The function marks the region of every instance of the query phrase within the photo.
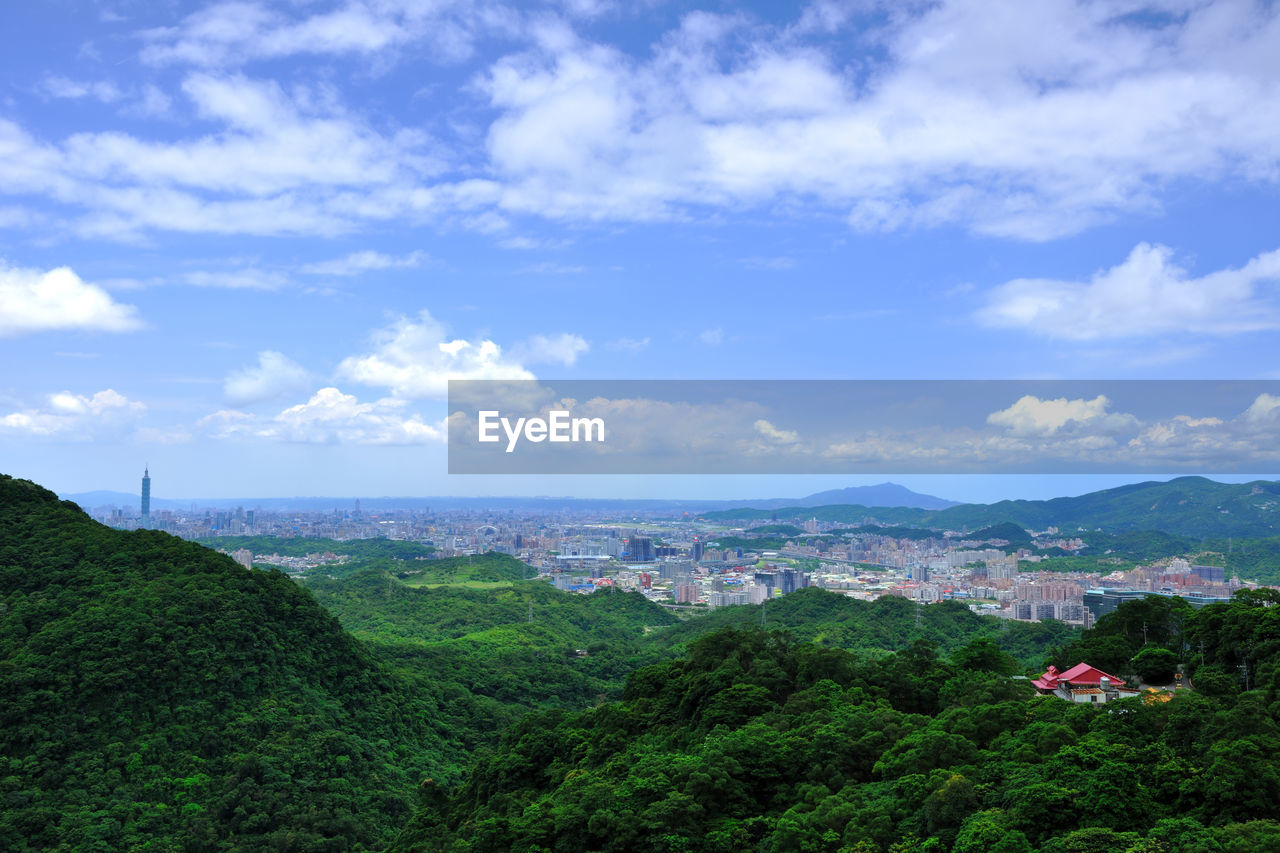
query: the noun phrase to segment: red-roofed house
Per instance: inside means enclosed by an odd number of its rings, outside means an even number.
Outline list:
[[[1123,680],[1082,662],[1064,672],[1060,672],[1052,665],[1046,672],[1031,682],[1041,694],[1057,696],[1068,701],[1083,703],[1102,703],[1138,695],[1139,691],[1126,686]]]

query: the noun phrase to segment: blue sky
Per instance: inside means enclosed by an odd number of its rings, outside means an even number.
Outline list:
[[[408,2],[176,3],[48,1],[0,10],[5,73],[0,94],[0,469],[67,491],[134,488],[142,466],[150,463],[159,493],[176,496],[499,493],[708,497],[795,494],[855,482],[855,478],[448,478],[441,432],[447,378],[1276,378],[1280,258],[1280,11],[1267,2],[994,2],[777,4]],[[950,497],[1045,496],[1104,484],[1101,480],[911,478],[906,484]]]

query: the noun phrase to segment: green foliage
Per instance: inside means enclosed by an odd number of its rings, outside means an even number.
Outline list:
[[[1051,653],[1050,660],[1061,670],[1085,661],[1109,673],[1120,675],[1133,673],[1157,683],[1167,683],[1172,680],[1173,670],[1181,659],[1191,636],[1191,626],[1197,612],[1186,600],[1176,597],[1149,595],[1143,598],[1122,602],[1116,610],[1101,617],[1093,628]],[[1143,669],[1148,669],[1151,679],[1142,676]],[[1141,651],[1144,655],[1140,664],[1136,657]]]
[[[303,590],[281,573],[249,570],[203,547],[154,531],[120,532],[95,524],[75,506],[28,482],[0,476],[0,803],[0,834],[6,849],[346,849],[381,845],[411,812],[415,781],[433,765],[437,738],[422,722],[430,714]]]
[[[945,653],[951,653],[981,636],[991,637],[995,643],[1025,666],[1038,666],[1050,645],[1079,636],[1075,630],[1061,622],[1013,623],[977,615],[961,601],[945,601],[920,608],[918,623],[916,604],[900,597],[887,595],[869,603],[811,586],[767,603],[766,619],[768,627],[789,629],[795,638],[831,647],[863,651],[873,654],[905,649],[919,639],[935,643]],[[652,641],[679,652],[690,639],[725,626],[745,627],[760,625],[760,606],[721,607],[703,617],[685,622],[652,636]]]
[[[802,528],[798,526],[790,524],[766,524],[753,527],[748,531],[749,535],[754,536],[772,535],[791,538],[805,535],[806,531]]]
[[[716,537],[708,541],[709,546],[732,550],[740,548],[744,551],[777,551],[782,549],[792,537],[774,536],[762,536],[758,537],[746,536],[731,536],[725,535]]]
[[[422,561],[406,565],[399,575],[412,585],[457,584],[475,582],[489,583],[521,581],[538,573],[526,564],[511,556],[494,552],[479,555],[455,557]]]
[[[1155,645],[1148,645],[1139,650],[1133,657],[1132,662],[1134,672],[1147,684],[1166,685],[1173,682],[1179,660],[1178,655],[1166,648]]]
[[[643,667],[629,679],[621,701],[574,713],[534,713],[518,722],[451,798],[423,808],[398,841],[397,850],[717,851],[724,850],[923,850],[1087,853],[1091,851],[1232,851],[1272,848],[1280,834],[1280,729],[1274,667],[1280,652],[1241,653],[1257,673],[1253,691],[1216,697],[1184,690],[1164,704],[1133,699],[1092,707],[1034,695],[1026,682],[1003,675],[1015,667],[989,636],[972,637],[943,660],[929,641],[918,640],[892,654],[873,657],[798,641],[791,633],[727,626],[686,641],[687,657]],[[1147,642],[1135,659],[1156,658],[1189,637],[1204,641],[1205,671],[1223,666],[1241,636],[1258,645],[1271,633],[1277,608],[1269,595],[1254,594],[1192,613],[1160,600],[1127,603],[1080,642],[1113,641],[1133,656],[1130,635],[1146,626]],[[797,595],[801,603],[790,618],[836,606]]]
[[[450,786],[462,777],[474,751],[492,744],[502,730],[532,709],[579,709],[620,694],[626,675],[662,654],[645,645],[645,631],[675,624],[679,619],[636,593],[604,591],[586,596],[559,591],[542,581],[513,580],[501,587],[474,589],[462,585],[412,586],[383,570],[367,569],[339,579],[314,575],[305,581],[318,601],[362,641],[385,664],[437,710],[433,724],[441,739],[442,764],[436,770],[440,783]],[[468,577],[509,577],[527,567],[502,554],[481,557],[440,560],[454,576],[470,570]]]
[[[1028,531],[1018,524],[1006,521],[986,527],[973,533],[967,533],[963,535],[963,539],[980,541],[991,540],[1006,540],[1009,548],[1030,547],[1032,538]]]

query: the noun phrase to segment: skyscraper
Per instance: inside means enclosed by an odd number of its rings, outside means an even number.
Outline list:
[[[149,466],[144,469],[144,475],[142,479],[141,494],[141,527],[146,528],[150,528],[150,487]]]

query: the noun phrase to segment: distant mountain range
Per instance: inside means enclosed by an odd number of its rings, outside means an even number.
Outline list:
[[[849,487],[815,493],[797,501],[787,502],[774,500],[750,502],[743,505],[771,508],[778,506],[794,506],[809,507],[839,504],[858,504],[877,507],[902,507],[938,510],[960,505],[958,502],[915,492],[898,484],[886,482],[878,485]]]
[[[360,507],[366,511],[426,509],[517,510],[570,510],[702,512],[742,507],[757,509],[819,506],[833,504],[857,504],[873,506],[939,509],[956,506],[956,502],[914,492],[900,485],[887,482],[871,486],[859,486],[821,492],[801,498],[778,498],[742,501],[725,500],[599,499],[544,496],[525,497],[511,496],[475,497],[439,496],[415,497],[359,497]],[[351,510],[355,507],[356,497],[306,497],[190,499],[174,499],[152,496],[152,510],[188,510],[192,508],[233,509],[237,507],[305,511]],[[100,490],[59,495],[87,509],[102,507],[139,507],[140,495]]]
[[[1154,530],[1185,537],[1280,537],[1280,481],[1257,481],[1241,484],[1224,484],[1202,477],[1183,477],[1164,482],[1141,482],[1078,496],[1043,500],[1008,500],[990,504],[960,504],[937,510],[918,508],[839,504],[820,506],[801,505],[779,508],[744,507],[704,513],[709,520],[799,520],[814,517],[821,521],[863,524],[868,523],[905,525],[957,531],[974,530],[1010,522],[1027,529],[1041,531],[1053,526],[1065,534],[1081,530],[1127,531]]]

